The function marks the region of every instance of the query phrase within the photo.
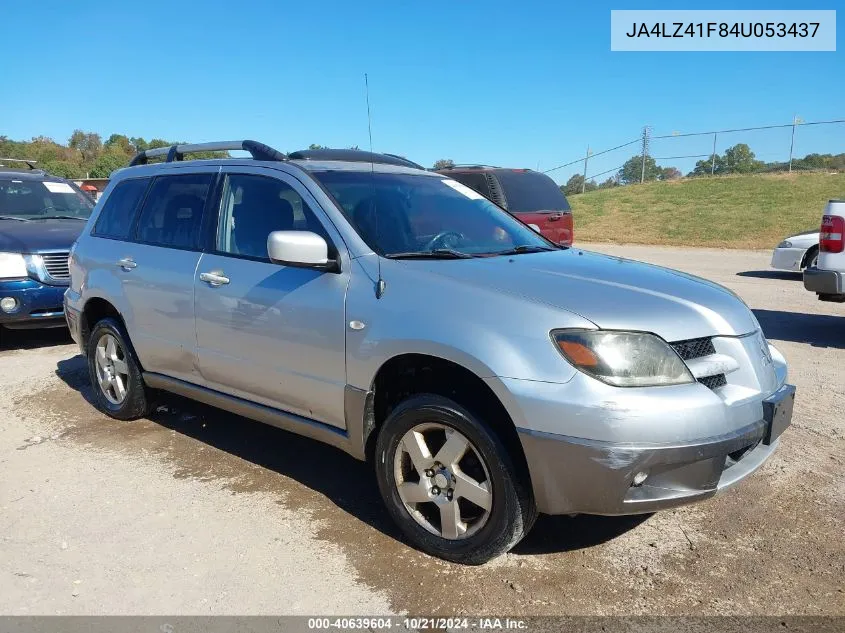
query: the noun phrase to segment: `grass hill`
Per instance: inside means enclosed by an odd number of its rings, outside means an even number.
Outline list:
[[[845,198],[845,173],[812,172],[801,173],[689,178],[679,180],[622,186],[571,196],[576,242],[608,242],[764,249],[772,248],[788,235],[818,227],[827,201],[833,198]]]

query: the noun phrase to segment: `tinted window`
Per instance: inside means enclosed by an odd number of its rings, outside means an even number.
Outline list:
[[[63,181],[39,180],[9,177],[0,180],[0,215],[19,217],[25,219],[45,219],[60,215],[87,220],[93,208],[92,200],[71,183]]]
[[[137,240],[146,243],[177,248],[197,248],[201,231],[202,214],[213,177],[209,174],[191,174],[186,175],[162,176],[155,178],[143,206],[136,233]]]
[[[436,250],[447,249],[468,255],[493,255],[521,246],[552,248],[547,241],[475,191],[455,180],[429,176],[345,171],[328,171],[312,173],[332,195],[364,241],[376,252],[389,256],[401,253],[432,253]]]
[[[293,188],[281,180],[262,176],[234,174],[227,177],[221,201],[217,235],[217,251],[268,260],[267,239],[271,232],[279,230],[299,230],[316,232],[329,241],[324,229],[305,202]]]
[[[551,178],[538,172],[500,170],[495,173],[504,190],[509,212],[564,211],[570,210],[570,206],[560,189]]]
[[[149,178],[124,180],[114,188],[105,202],[96,223],[93,234],[97,236],[119,239],[128,239],[140,203],[149,183]]]
[[[479,193],[489,199],[491,198],[489,183],[485,174],[483,173],[458,173],[452,174],[450,173],[445,175],[461,182]]]

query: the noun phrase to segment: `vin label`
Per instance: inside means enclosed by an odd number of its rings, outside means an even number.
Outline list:
[[[611,51],[836,51],[836,10],[611,10]]]

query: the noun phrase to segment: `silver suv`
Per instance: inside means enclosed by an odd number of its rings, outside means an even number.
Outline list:
[[[529,531],[538,512],[618,515],[649,512],[703,499],[749,475],[771,455],[791,418],[794,395],[783,357],[765,339],[752,312],[729,289],[665,268],[555,245],[471,189],[443,175],[420,170],[401,157],[363,152],[323,153],[319,159],[289,157],[253,140],[166,148],[139,154],[129,167],[116,172],[70,256],[71,284],[64,299],[68,324],[88,362],[98,407],[109,416],[127,420],[148,415],[157,390],[172,392],[328,443],[372,464],[389,513],[416,547],[446,559],[477,565],[509,549]],[[246,149],[252,159],[181,160],[190,151]],[[165,154],[166,162],[146,164],[148,158]]]

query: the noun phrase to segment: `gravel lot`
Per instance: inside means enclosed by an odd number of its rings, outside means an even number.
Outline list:
[[[748,481],[703,504],[636,518],[541,517],[531,535],[510,554],[479,568],[466,568],[429,558],[403,544],[382,508],[374,478],[365,466],[326,446],[199,405],[172,400],[150,420],[118,424],[91,408],[86,368],[64,331],[4,334],[0,349],[0,614],[252,614],[315,613],[512,614],[845,614],[845,305],[821,303],[803,289],[799,275],[768,271],[769,252],[593,245],[594,249],[674,267],[718,281],[736,291],[755,311],[768,337],[786,355],[798,391],[793,426],[784,433],[779,452]]]

